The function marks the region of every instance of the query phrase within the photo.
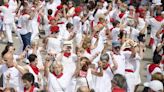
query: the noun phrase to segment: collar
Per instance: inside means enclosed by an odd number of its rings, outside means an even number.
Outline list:
[[[57,78],[61,78],[63,75],[63,73],[61,73],[58,75],[54,72],[51,73]]]
[[[33,92],[35,87],[33,84],[30,88],[29,92]],[[28,91],[27,90],[24,86],[24,92]]]
[[[30,66],[36,75],[38,75],[39,71],[38,67],[34,65],[30,64]]]

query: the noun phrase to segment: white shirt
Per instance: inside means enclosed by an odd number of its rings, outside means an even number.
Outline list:
[[[95,85],[96,83],[95,90],[97,92],[111,92],[111,88],[112,86],[111,81],[113,77],[113,73],[112,73],[110,68],[109,67],[105,70],[103,70],[103,75],[104,76],[100,77],[95,76],[96,81]],[[110,65],[110,67],[111,67],[111,66]]]
[[[29,32],[31,32],[29,25],[29,21],[30,15],[26,14],[22,15],[21,15],[18,21],[18,27],[20,27],[19,33],[22,35],[24,35],[28,33]]]
[[[55,76],[51,73],[49,73],[48,78],[48,86],[49,92],[69,92],[68,89],[69,91],[69,86],[71,85],[69,85],[71,81],[71,76],[67,73],[63,73],[63,74],[60,78],[56,78],[56,76]]]
[[[0,11],[2,11],[3,15],[3,22],[6,24],[14,23],[14,16],[13,12],[14,12],[12,8],[12,7],[9,6],[8,8],[4,6],[0,6]]]
[[[112,41],[118,41],[119,39],[118,35],[120,34],[120,28],[113,28],[112,31]]]
[[[54,15],[57,10],[57,6],[61,4],[61,0],[54,0],[53,3],[48,2],[46,5],[45,10],[45,14],[48,15],[47,13],[50,8],[53,12],[52,11],[52,16],[54,16]]]
[[[16,90],[20,92],[24,92],[23,89],[21,79],[21,73],[14,67],[8,68],[6,64],[2,64],[1,66],[0,64],[0,71],[3,75],[3,86],[5,89],[6,85],[7,76],[10,74],[9,86],[15,88],[16,88]]]
[[[56,51],[58,53],[60,53],[62,50],[61,46],[62,48],[62,42],[63,44],[61,37],[54,38],[50,37],[52,38],[48,38],[47,51],[52,50],[52,49]]]
[[[118,55],[114,54],[114,58],[116,62],[118,65],[118,67],[116,71],[115,72],[116,75],[117,73],[120,74],[125,75],[125,57],[121,51],[120,50],[120,54]]]

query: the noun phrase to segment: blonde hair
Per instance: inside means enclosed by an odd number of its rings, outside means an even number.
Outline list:
[[[62,69],[63,72],[63,66],[60,61],[55,61],[55,63],[54,61],[50,67],[50,71],[53,72],[55,67],[56,66],[60,66]]]
[[[87,44],[90,43],[91,43],[91,38],[89,36],[85,36],[82,46],[83,49],[87,49],[88,48]]]

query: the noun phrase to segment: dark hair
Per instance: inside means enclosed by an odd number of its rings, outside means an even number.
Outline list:
[[[26,73],[22,76],[22,80],[27,80],[28,82],[32,82],[32,86],[34,83],[34,79],[35,81],[34,75],[31,73]]]
[[[106,52],[104,55],[103,53],[100,57],[100,60],[103,61],[104,60],[108,61],[109,60],[109,56]]]
[[[3,92],[8,91],[12,92],[16,92],[17,91],[13,88],[11,87],[9,88],[5,88],[3,91]]]
[[[36,61],[34,60],[38,57],[34,54],[30,54],[28,58],[28,59],[30,63],[34,61]]]
[[[116,27],[118,23],[119,25],[120,22],[118,20],[114,20],[116,21],[112,22],[113,27]]]
[[[154,54],[153,59],[153,63],[158,64],[159,64],[162,59],[162,56],[158,54]]]
[[[48,15],[52,15],[52,11],[53,13],[52,9],[48,9]]]
[[[119,74],[115,74],[112,80],[112,82],[114,82],[117,86],[126,90],[127,90],[127,84],[126,79],[123,75]]]
[[[67,30],[68,29],[72,27],[74,25],[72,23],[68,22],[66,25]]]
[[[14,45],[12,44],[7,44],[5,48],[2,52],[1,54],[2,58],[8,51],[10,49],[8,48]]]

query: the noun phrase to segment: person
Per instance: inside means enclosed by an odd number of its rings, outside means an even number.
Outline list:
[[[73,90],[77,91],[78,88],[82,86],[87,86],[91,91],[91,89],[94,90],[94,86],[93,77],[92,75],[99,76],[99,77],[103,76],[102,68],[102,64],[100,62],[99,65],[100,71],[96,71],[96,70],[90,67],[91,63],[87,57],[81,57],[80,60],[77,65],[75,72],[73,76],[75,78],[74,81],[75,85],[74,83],[75,89]]]
[[[112,48],[114,55],[113,54],[115,61],[116,59],[116,61],[118,65],[117,71],[116,69],[115,74],[117,73],[120,74],[125,75],[125,57],[123,53],[121,52],[123,51],[120,51],[121,46],[120,42],[116,41],[118,42],[114,41],[112,43]]]
[[[7,31],[6,32],[7,39],[8,43],[9,43],[13,44],[12,33],[12,31],[16,31],[16,26],[14,20],[14,16],[13,12],[15,12],[15,10],[14,10],[12,5],[8,3],[10,2],[8,0],[4,0],[4,6],[3,4],[0,8],[0,12],[1,10],[3,14],[3,30]]]
[[[147,92],[155,92],[153,91],[158,92],[163,92],[163,86],[162,82],[161,82],[157,80],[155,80],[148,82],[144,83],[144,86],[149,88]]]
[[[38,88],[34,86],[34,81],[35,79],[32,73],[25,73],[22,77],[22,79],[24,87],[24,92],[38,92],[40,90]]]
[[[100,59],[99,63],[102,63],[103,72],[103,76],[101,77],[96,77],[95,88],[95,92],[111,92],[111,86],[112,88],[111,81],[114,75],[114,72],[117,68],[118,67],[116,62],[113,56],[113,54],[111,54],[112,60],[112,62],[109,62],[110,59],[108,54],[106,52],[104,55],[103,53],[100,57]],[[97,72],[99,69],[99,67],[97,67]]]
[[[127,84],[126,79],[123,75],[119,74],[115,74],[112,80],[111,79],[112,85],[112,92],[127,92]]]
[[[162,68],[159,66],[162,58],[162,56],[158,55],[154,55],[153,58],[153,63],[148,65],[147,66],[147,81],[151,81],[151,77],[152,79],[151,75],[158,72],[161,73],[162,73]]]
[[[45,64],[46,68],[45,73],[47,79],[48,91],[49,92],[70,92],[74,91],[70,89],[72,88],[68,87],[70,86],[72,76],[70,75],[74,75],[68,72],[66,73],[63,72],[63,68],[64,69],[62,64],[58,61],[55,61],[55,62],[51,60],[49,60],[51,59],[47,57],[46,60]]]
[[[7,81],[6,81],[8,77],[9,75],[11,80],[12,78],[12,80],[9,81],[9,87],[12,87],[21,92],[23,92],[21,80],[20,81],[21,77],[22,76],[20,75],[24,73],[19,69],[19,67],[14,61],[13,54],[8,52],[4,54],[2,58],[3,58],[3,62],[1,62],[0,66],[0,70],[3,75],[3,86],[5,89],[6,85],[5,85]]]

